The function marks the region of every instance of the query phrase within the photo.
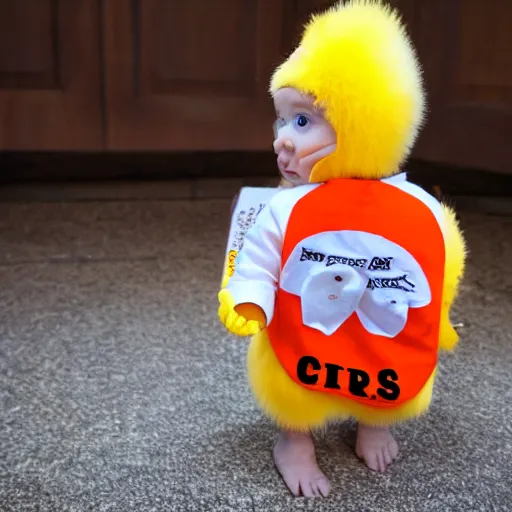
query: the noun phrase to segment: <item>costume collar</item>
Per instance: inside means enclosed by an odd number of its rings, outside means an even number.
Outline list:
[[[390,184],[401,183],[407,181],[407,174],[406,172],[402,172],[393,176],[380,180],[386,183],[392,183]]]

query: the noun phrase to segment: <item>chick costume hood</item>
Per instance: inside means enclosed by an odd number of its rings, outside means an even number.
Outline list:
[[[281,88],[292,87],[315,97],[317,106],[322,107],[337,136],[337,150],[316,164],[310,178],[310,182],[320,182],[339,177],[382,178],[395,174],[401,164],[408,155],[423,121],[425,99],[420,68],[416,55],[397,12],[375,0],[355,0],[349,3],[340,2],[324,13],[313,16],[306,26],[300,45],[284,63],[276,69],[271,79],[270,90],[272,95]]]

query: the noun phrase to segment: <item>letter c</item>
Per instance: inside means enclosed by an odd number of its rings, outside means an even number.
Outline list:
[[[304,384],[313,385],[317,383],[318,379],[318,374],[309,374],[307,370],[309,365],[310,366],[317,371],[321,370],[321,365],[319,361],[315,358],[311,356],[304,356],[299,359],[297,366],[297,376],[300,381]]]

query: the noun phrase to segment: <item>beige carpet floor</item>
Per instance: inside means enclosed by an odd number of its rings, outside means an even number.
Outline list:
[[[402,451],[399,462],[385,475],[372,474],[353,456],[354,426],[348,423],[318,436],[319,463],[334,482],[331,496],[323,500],[292,499],[272,466],[271,449],[276,430],[256,408],[245,378],[246,341],[229,336],[216,321],[216,302],[231,200],[221,199],[76,202],[3,202],[0,211],[0,511],[296,511],[507,511],[512,509],[512,235],[512,217],[461,212],[471,251],[466,278],[454,320],[464,323],[460,347],[454,355],[443,356],[431,411],[425,418],[396,428]]]

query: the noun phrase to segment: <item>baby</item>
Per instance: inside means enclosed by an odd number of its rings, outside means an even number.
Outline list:
[[[385,471],[398,455],[398,447],[389,427],[424,413],[430,404],[439,349],[452,349],[459,340],[449,321],[449,313],[464,269],[465,246],[453,212],[397,171],[407,156],[423,119],[424,95],[416,56],[395,12],[377,2],[358,0],[336,6],[311,20],[296,51],[273,74],[271,87],[276,113],[274,150],[285,187],[271,199],[247,234],[232,277],[219,295],[219,318],[234,335],[253,335],[248,354],[248,377],[257,402],[281,430],[273,451],[276,466],[293,495],[327,496],[331,484],[318,465],[312,433],[330,423],[352,417],[357,420],[356,454],[374,471]]]

